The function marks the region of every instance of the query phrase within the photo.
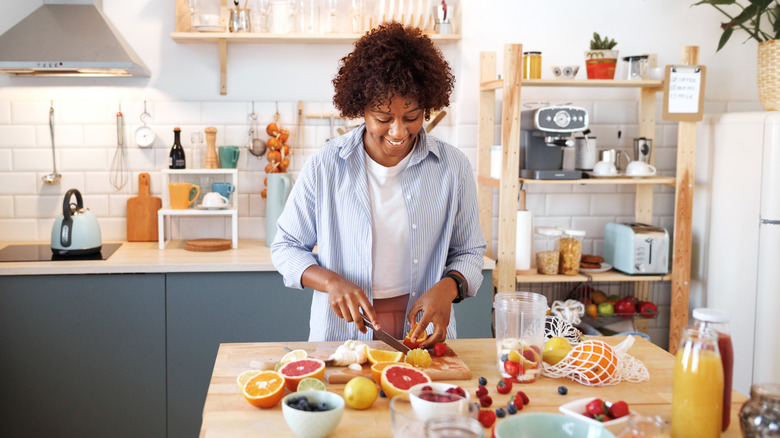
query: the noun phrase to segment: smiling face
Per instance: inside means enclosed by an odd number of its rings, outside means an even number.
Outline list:
[[[364,114],[366,126],[366,131],[363,138],[366,151],[374,161],[386,167],[391,167],[397,164],[410,153],[415,143],[416,138],[422,128],[424,117],[424,110],[420,108],[416,99],[396,96],[378,106],[370,105],[366,107]]]

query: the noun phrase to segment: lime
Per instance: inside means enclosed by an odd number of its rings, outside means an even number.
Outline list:
[[[326,387],[324,383],[319,379],[312,377],[306,377],[299,382],[297,387],[297,391],[310,390],[316,390],[325,391]]]
[[[344,391],[344,400],[347,405],[354,409],[366,409],[373,405],[378,396],[378,390],[376,385],[371,379],[361,376],[352,378],[345,386]]]

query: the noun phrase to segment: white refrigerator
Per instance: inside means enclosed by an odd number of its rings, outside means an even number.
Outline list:
[[[696,156],[692,277],[691,292],[691,307],[705,306],[729,311],[732,340],[734,348],[734,371],[733,388],[747,396],[752,383],[780,382],[780,112],[745,112],[708,115],[698,128]]]

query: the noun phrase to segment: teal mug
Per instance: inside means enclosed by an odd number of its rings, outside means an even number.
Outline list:
[[[267,175],[266,220],[266,246],[271,246],[275,237],[277,230],[277,221],[283,210],[284,206],[292,188],[293,182],[292,175],[285,173],[274,173]]]
[[[219,163],[221,168],[236,168],[237,166],[240,151],[238,146],[219,146],[218,151]]]
[[[231,195],[235,190],[235,186],[229,182],[215,182],[211,184],[211,188],[212,192],[216,192],[228,199],[230,199]]]

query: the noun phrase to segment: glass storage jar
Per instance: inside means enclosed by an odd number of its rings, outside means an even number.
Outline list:
[[[739,414],[740,422],[743,436],[747,438],[762,437],[780,437],[780,384],[756,384],[752,385],[750,393],[750,398],[742,407]]]
[[[558,273],[559,265],[559,243],[562,232],[559,229],[546,227],[537,227],[535,230],[535,254],[537,270],[540,274],[550,275],[554,275]]]
[[[529,51],[523,53],[523,64],[522,79],[541,79],[542,59],[542,53],[538,51]]]
[[[560,247],[559,273],[566,275],[578,275],[582,252],[582,241],[586,233],[582,230],[570,229],[561,229],[562,233],[559,245]]]

